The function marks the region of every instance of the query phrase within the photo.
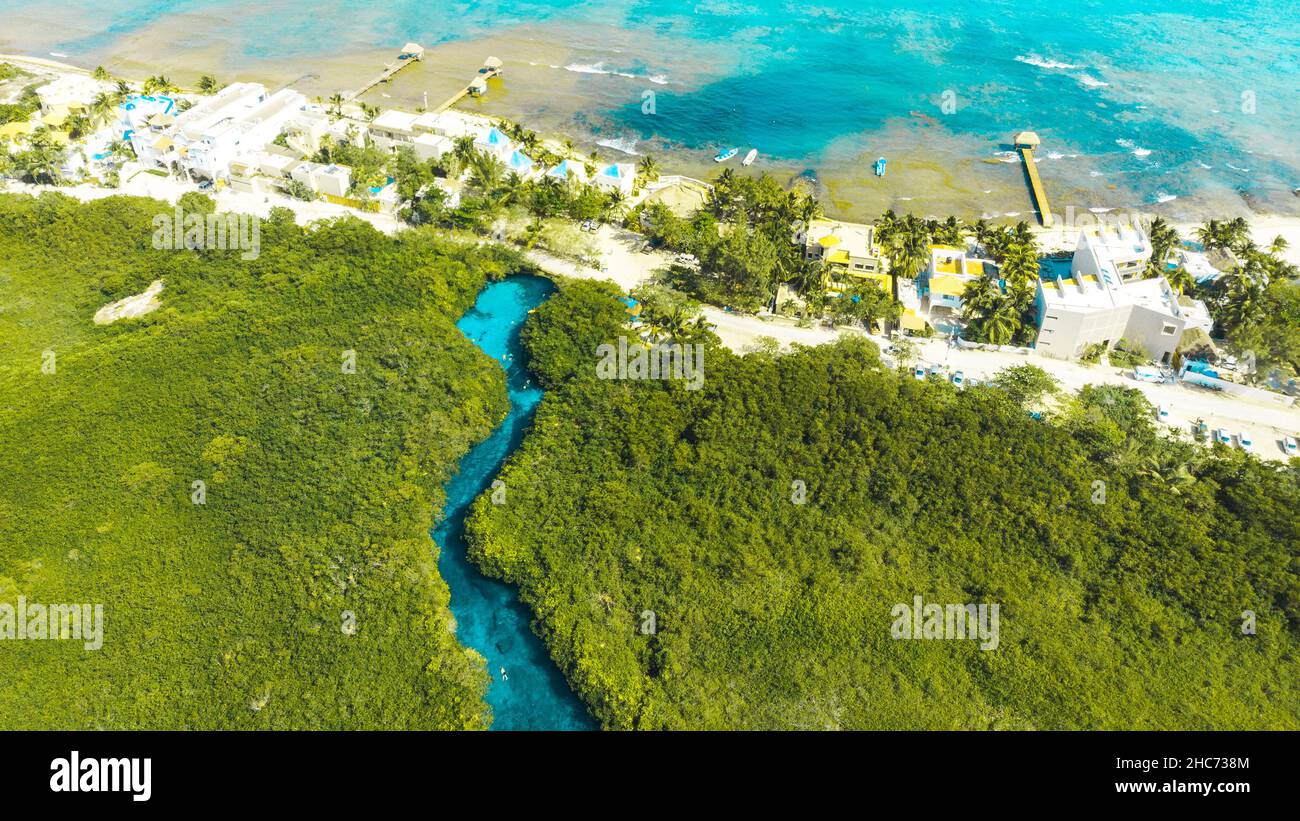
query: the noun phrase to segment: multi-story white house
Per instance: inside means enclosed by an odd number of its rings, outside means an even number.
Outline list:
[[[1203,305],[1175,293],[1164,276],[1146,276],[1152,251],[1149,240],[1139,227],[1093,228],[1081,233],[1068,277],[1060,275],[1038,281],[1036,304],[1039,330],[1035,346],[1038,353],[1059,358],[1075,358],[1095,343],[1111,348],[1123,338],[1139,344],[1159,363],[1169,364],[1186,327],[1202,327],[1208,314]]]
[[[453,149],[453,140],[445,134],[437,131],[442,124],[436,115],[424,114],[419,115],[394,109],[382,113],[369,124],[370,137],[376,146],[386,150],[394,151],[403,146],[409,146],[421,160],[440,159]]]
[[[988,275],[997,274],[998,266],[991,260],[975,257],[967,249],[950,246],[936,245],[931,247],[931,258],[925,269],[917,276],[914,292],[917,306],[909,305],[902,297],[904,290],[900,279],[900,301],[904,302],[905,310],[912,308],[927,323],[943,333],[959,332],[961,325],[960,318],[964,305],[964,293],[972,283]]]
[[[268,96],[264,87],[255,83],[234,83],[171,119],[151,117],[146,128],[137,129],[129,138],[138,158],[147,167],[169,168],[194,178],[217,180],[227,177],[230,164],[237,156],[261,150],[275,139],[287,123],[301,112],[305,103],[303,95],[288,88]]]

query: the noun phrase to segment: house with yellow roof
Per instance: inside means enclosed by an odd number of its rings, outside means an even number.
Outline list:
[[[832,281],[837,290],[845,290],[864,282],[871,282],[888,294],[893,295],[893,279],[889,272],[888,261],[882,254],[875,240],[874,226],[827,219],[816,219],[811,222],[803,236],[805,258],[809,261],[823,261],[830,268]]]
[[[998,267],[993,261],[973,256],[966,248],[933,244],[929,262],[914,280],[898,280],[897,285],[898,297],[904,308],[900,323],[905,330],[922,331],[927,325],[942,333],[954,333],[959,331],[961,314],[964,304],[963,296],[968,286],[988,274],[996,274]]]
[[[0,125],[0,138],[7,139],[12,142],[32,134],[36,128],[30,121],[25,120],[21,121],[16,121]]]

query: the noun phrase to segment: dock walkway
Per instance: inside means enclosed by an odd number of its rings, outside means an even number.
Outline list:
[[[1035,132],[1020,132],[1014,136],[1014,144],[1021,157],[1034,204],[1038,212],[1041,225],[1046,228],[1052,228],[1054,221],[1045,190],[1034,159],[1034,149],[1041,143]]]

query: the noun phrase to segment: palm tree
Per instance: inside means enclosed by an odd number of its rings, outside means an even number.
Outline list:
[[[110,76],[104,66],[100,65],[93,70],[92,77],[97,80],[104,81],[110,80]]]
[[[198,90],[204,93],[214,93],[218,88],[218,82],[213,76],[205,74],[200,77],[197,84]]]
[[[955,246],[960,246],[963,241],[965,229],[960,220],[954,216],[949,216],[945,221],[936,224],[932,232],[933,240],[939,244]]]
[[[474,136],[466,135],[455,139],[452,152],[453,159],[457,168],[463,171],[468,168],[477,152],[475,146]]]
[[[487,194],[496,190],[501,184],[505,176],[505,166],[499,159],[486,153],[476,152],[470,159],[469,173],[470,171],[469,184],[481,193]]]
[[[1235,217],[1228,222],[1224,229],[1228,247],[1235,251],[1250,239],[1250,227],[1248,222],[1242,217]]]
[[[810,262],[803,262],[796,271],[794,281],[798,290],[803,296],[808,297],[814,294],[824,294],[830,285],[830,272],[828,266],[820,260],[815,260]]]
[[[821,218],[824,214],[824,210],[821,204],[816,198],[809,195],[804,195],[799,200],[795,209],[797,218],[801,220],[805,226],[809,225],[815,220]]]
[[[1289,247],[1289,243],[1285,237],[1281,235],[1279,235],[1274,238],[1269,247],[1269,252],[1275,255],[1280,255]]]
[[[1166,264],[1170,254],[1179,242],[1179,237],[1176,231],[1161,217],[1157,217],[1151,224],[1147,232],[1151,243],[1152,254],[1148,264],[1148,274],[1155,275],[1164,273]]]
[[[1190,274],[1183,265],[1179,265],[1174,269],[1170,270],[1166,273],[1166,277],[1170,285],[1180,295],[1194,288],[1195,282]]]
[[[1262,307],[1263,289],[1247,275],[1239,273],[1241,269],[1235,269],[1227,286],[1225,303],[1221,313],[1221,321],[1225,329],[1233,331],[1253,324],[1259,317]]]
[[[1196,482],[1196,478],[1188,462],[1171,450],[1163,450],[1147,457],[1138,473],[1151,481],[1160,483],[1173,495],[1181,495],[1184,489]]]
[[[36,183],[53,183],[56,179],[64,159],[64,152],[56,142],[49,137],[48,129],[42,127],[29,137],[27,149],[14,157],[14,164],[24,178]]]
[[[646,155],[641,161],[638,166],[638,171],[643,178],[649,182],[657,181],[660,176],[660,172],[658,164],[652,155]]]
[[[602,220],[606,222],[610,222],[612,217],[618,214],[622,207],[624,196],[620,191],[612,190],[606,196],[602,209]]]
[[[336,92],[330,96],[329,103],[332,107],[332,111],[335,116],[342,117],[342,106],[344,102],[344,96],[340,93]]]
[[[992,313],[1003,300],[1003,295],[995,275],[991,274],[986,275],[970,282],[965,288],[962,295],[963,305],[963,317],[967,322],[981,320]]]
[[[119,103],[114,94],[107,92],[100,92],[92,101],[87,110],[91,123],[98,124],[107,120]]]
[[[995,345],[1006,345],[1013,339],[1020,326],[1020,315],[1010,300],[1002,300],[983,323],[983,333],[988,342]]]
[[[164,75],[159,74],[148,78],[144,82],[143,87],[145,94],[164,94],[174,92],[179,89]]]
[[[928,264],[930,256],[930,236],[923,220],[909,214],[898,220],[896,224],[889,228],[885,243],[895,275],[907,278],[913,278]],[[888,211],[886,216],[893,216]]]
[[[1016,285],[1022,285],[1033,282],[1039,275],[1039,261],[1036,247],[1031,238],[1027,243],[1017,239],[1013,240],[1004,251],[1001,266],[1001,274],[1005,280]]]

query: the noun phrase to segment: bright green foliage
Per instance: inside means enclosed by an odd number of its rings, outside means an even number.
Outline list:
[[[967,389],[905,378],[880,366],[874,346],[858,338],[777,357],[707,349],[704,389],[690,392],[679,382],[598,380],[594,375],[595,347],[625,332],[622,307],[607,286],[571,282],[537,312],[525,335],[534,366],[549,388],[527,440],[505,468],[511,503],[497,506],[478,499],[468,523],[473,556],[489,571],[519,584],[555,659],[605,726],[617,728],[1300,728],[1300,472],[1222,450],[1211,452],[1154,437],[1150,408],[1137,392],[1098,388],[1070,401],[1060,425],[1036,421],[998,386]],[[891,608],[920,594],[927,603],[999,603],[1000,645],[986,652],[973,641],[912,641],[891,639]],[[1028,401],[1047,385],[1021,372]],[[1242,612],[1257,614],[1257,635],[1242,634]]]
[[[93,652],[72,641],[0,641],[0,727],[11,728],[483,728],[490,719],[482,699],[487,680],[480,657],[457,644],[429,530],[444,482],[460,457],[505,414],[502,374],[453,325],[486,281],[514,267],[503,252],[454,246],[418,230],[393,240],[352,219],[304,230],[278,212],[262,226],[260,258],[244,262],[237,252],[154,251],[152,218],[172,207],[146,199],[114,198],[85,205],[52,194],[0,200],[0,602],[103,603],[104,647]],[[143,291],[157,277],[166,281],[158,311],[104,326],[90,322],[100,305]],[[193,481],[205,482],[206,505],[192,504]],[[355,351],[356,373],[343,373],[345,351]],[[55,373],[40,370],[47,350],[55,353]],[[344,632],[349,612],[355,616],[355,635]]]

